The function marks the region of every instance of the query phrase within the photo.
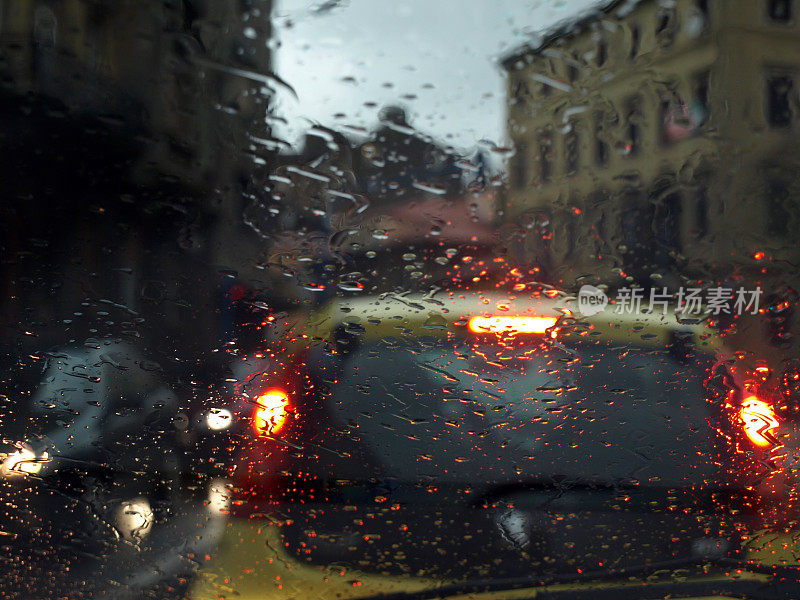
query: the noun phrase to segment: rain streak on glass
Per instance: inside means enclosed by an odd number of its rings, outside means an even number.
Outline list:
[[[1,346],[0,359],[0,595],[4,598],[412,598],[473,596],[800,598],[800,363],[798,357],[798,124],[800,120],[800,9],[794,0],[501,0],[497,2],[247,0],[18,0],[0,4],[0,139],[5,177],[0,205]]]

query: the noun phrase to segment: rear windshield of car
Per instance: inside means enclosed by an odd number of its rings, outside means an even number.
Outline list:
[[[359,345],[338,359],[339,376],[327,383],[326,410],[339,427],[357,431],[360,438],[390,476],[402,481],[473,482],[500,483],[510,481],[553,480],[607,484],[624,482],[656,486],[690,486],[702,483],[712,474],[719,424],[714,404],[708,400],[704,384],[711,363],[709,356],[697,355],[691,361],[681,360],[664,350],[636,346],[567,348],[547,341],[504,344],[473,340],[400,342],[387,340]]]

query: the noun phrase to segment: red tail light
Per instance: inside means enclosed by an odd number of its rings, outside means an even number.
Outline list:
[[[476,316],[471,318],[468,323],[468,328],[470,332],[479,334],[486,333],[505,333],[512,334],[516,333],[525,334],[543,334],[557,323],[557,317],[529,316]]]
[[[257,403],[253,418],[253,427],[258,435],[272,435],[278,433],[284,425],[288,417],[289,394],[284,390],[280,388],[273,388],[268,390],[257,398]]]
[[[743,401],[738,415],[743,423],[745,433],[752,443],[760,447],[767,447],[771,445],[781,445],[775,436],[775,432],[781,424],[771,406],[754,395],[749,395]]]

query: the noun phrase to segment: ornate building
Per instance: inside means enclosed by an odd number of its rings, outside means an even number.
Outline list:
[[[511,162],[505,219],[515,225],[516,250],[528,260],[538,263],[548,279],[567,288],[586,282],[616,287],[632,284],[674,287],[690,280],[719,281],[739,278],[785,288],[789,272],[778,265],[799,265],[798,160],[796,152],[799,130],[800,6],[791,0],[679,0],[618,1],[546,36],[540,44],[521,47],[502,61],[507,74],[508,126],[517,151]]]

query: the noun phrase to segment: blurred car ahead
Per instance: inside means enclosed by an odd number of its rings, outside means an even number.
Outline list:
[[[757,396],[758,383],[749,380],[712,329],[702,322],[682,322],[673,315],[601,313],[588,318],[577,315],[573,301],[553,293],[510,296],[497,294],[384,295],[332,302],[282,337],[273,364],[253,398],[252,439],[242,451],[234,476],[230,524],[216,555],[203,571],[191,597],[368,597],[425,598],[494,591],[501,597],[518,588],[523,598],[545,590],[554,597],[647,597],[751,594],[776,574],[796,580],[792,564],[764,563],[764,517],[770,513],[788,521],[794,511],[791,487],[765,489],[764,482],[793,476],[789,449],[794,426],[779,406]],[[800,591],[794,584],[785,598]]]
[[[0,450],[0,503],[8,523],[3,527],[3,545],[9,557],[23,566],[16,580],[9,578],[4,589],[12,597],[40,598],[60,596],[66,587],[63,578],[80,577],[85,591],[101,598],[103,589],[116,598],[142,597],[146,590],[177,594],[195,568],[188,556],[190,549],[212,543],[218,519],[199,502],[183,497],[180,487],[180,448],[176,438],[175,418],[178,402],[159,365],[147,359],[137,346],[118,340],[103,340],[62,348],[42,356],[44,366],[39,383],[24,403],[20,402],[13,421],[4,423],[3,446]],[[208,500],[219,497],[212,480]],[[187,544],[186,531],[194,533]]]
[[[177,475],[173,420],[177,405],[175,394],[165,383],[159,365],[145,358],[139,349],[128,343],[119,341],[88,341],[85,345],[61,348],[47,354],[40,382],[16,415],[15,423],[6,426],[2,470],[3,479],[21,485],[33,485],[36,481],[21,476],[34,474],[37,480],[64,476],[73,471],[84,471],[102,477],[118,474],[149,474],[166,479]]]

